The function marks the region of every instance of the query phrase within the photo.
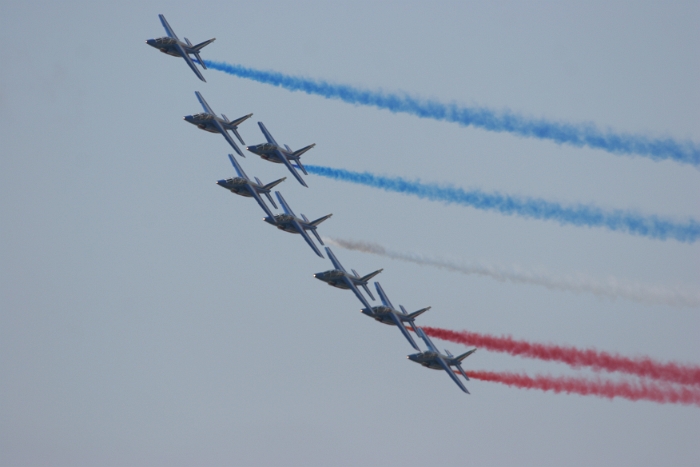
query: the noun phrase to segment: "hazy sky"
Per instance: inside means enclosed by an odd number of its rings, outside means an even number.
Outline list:
[[[700,2],[346,2],[1,2],[0,143],[0,465],[524,465],[696,465],[700,456],[700,408],[529,391],[473,380],[465,396],[443,372],[430,371],[405,359],[413,351],[398,331],[359,314],[360,303],[351,293],[326,286],[311,275],[332,268],[300,239],[266,224],[258,204],[217,187],[214,181],[234,175],[224,138],[197,130],[181,118],[201,110],[193,91],[200,91],[215,110],[232,118],[255,113],[239,130],[248,145],[265,141],[255,122],[262,120],[278,141],[296,148],[316,143],[303,162],[559,201],[633,210],[677,219],[700,218],[700,172],[694,166],[562,145],[341,103],[204,70],[205,84],[183,62],[145,45],[144,40],[165,35],[156,15],[163,13],[179,36],[197,43],[216,36],[202,57],[310,77],[568,122],[592,122],[604,129],[700,142]],[[305,189],[290,177],[278,187],[294,210],[311,218],[335,214],[318,229],[321,235],[376,242],[397,250],[545,272],[553,277],[579,274],[605,281],[608,277],[697,291],[700,284],[700,245],[527,219],[427,201],[309,175]],[[700,309],[605,298],[454,273],[335,248],[339,260],[362,274],[384,267],[378,278],[392,301],[413,310],[432,305],[419,321],[425,325],[490,333],[699,364]],[[466,360],[464,368],[560,375],[594,373],[480,350]],[[250,154],[240,162],[248,174],[267,182],[290,174]],[[457,354],[466,347],[435,341]]]

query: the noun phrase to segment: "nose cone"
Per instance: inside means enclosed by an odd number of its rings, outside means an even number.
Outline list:
[[[218,185],[222,187],[226,188],[226,180],[219,180],[215,183]]]
[[[182,118],[184,119],[184,120],[190,123],[194,124],[194,119],[192,115],[188,115]]]
[[[408,359],[415,362],[417,361],[417,355],[419,354],[412,354],[407,356]]]
[[[324,273],[317,273],[312,276],[317,279],[324,281],[324,275],[325,277]]]
[[[264,217],[263,220],[269,224],[274,225],[276,224],[274,220],[268,216],[266,217]]]
[[[155,40],[153,39],[149,39],[145,41],[147,44],[153,47],[157,47],[155,45]]]

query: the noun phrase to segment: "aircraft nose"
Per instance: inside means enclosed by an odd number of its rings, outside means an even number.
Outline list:
[[[183,118],[183,119],[189,122],[192,122],[193,119],[191,115],[189,115],[184,117]]]

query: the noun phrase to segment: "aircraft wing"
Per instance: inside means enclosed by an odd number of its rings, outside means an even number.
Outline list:
[[[391,308],[393,310],[394,308],[390,301],[384,292],[379,282],[375,282],[375,287],[377,291],[384,306]]]
[[[439,354],[439,352],[435,346],[432,342],[427,336],[421,328],[416,328],[416,331],[418,335],[422,338],[429,349],[430,350]]]
[[[159,14],[159,17],[162,24],[168,36],[174,39],[179,41],[179,39],[170,26],[165,18],[162,14]]]
[[[303,186],[308,187],[308,186],[305,182],[301,176],[294,168],[287,158],[281,151],[277,150],[276,151],[276,152],[278,156],[288,169],[294,176]]]
[[[248,185],[250,192],[252,196],[257,202],[260,206],[270,218],[274,218],[274,217],[271,211],[261,198],[255,187],[250,183],[248,183]]]
[[[470,394],[466,387],[464,385],[458,378],[443,359],[438,356],[437,357],[438,361],[440,365],[449,375],[453,380],[465,393]]]
[[[201,81],[207,82],[192,60],[180,44],[178,43],[176,46],[178,51],[183,58],[198,77]]]
[[[344,268],[332,252],[329,247],[326,247],[325,249],[329,257],[335,268],[341,271],[346,272]]]
[[[299,221],[293,220],[293,224],[298,231],[299,233],[309,245],[316,253],[316,254],[322,258],[324,257],[318,248],[309,236],[308,234],[298,222]]]
[[[277,191],[275,192],[276,196],[280,202],[285,213],[292,216],[296,218],[296,216],[291,209],[282,196],[280,192]]]
[[[409,342],[416,350],[420,351],[420,349],[415,342],[406,329],[402,322],[399,318],[394,312],[391,312],[390,316],[395,325],[397,326],[404,336]]]
[[[269,143],[279,147],[278,143],[277,143],[269,132],[266,128],[262,122],[258,122],[258,124],[265,137],[268,142]]]
[[[214,112],[204,99],[202,95],[197,91],[195,91],[196,96],[205,111],[206,112],[215,116],[217,115]]]
[[[213,119],[214,124],[227,141],[234,149],[240,156],[245,157],[244,155],[238,147],[235,142],[231,137],[230,135],[215,117],[214,121]]]
[[[229,158],[238,176],[245,179],[249,180],[249,179],[245,173],[232,154],[228,154]]]
[[[357,297],[363,304],[368,310],[372,310],[372,307],[367,300],[360,292],[354,284],[354,282],[349,278],[345,277],[345,282]]]

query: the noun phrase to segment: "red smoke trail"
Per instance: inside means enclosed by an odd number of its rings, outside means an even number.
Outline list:
[[[659,403],[669,403],[700,406],[700,390],[693,388],[671,386],[670,384],[619,382],[615,382],[596,379],[577,378],[573,377],[530,376],[508,372],[466,371],[470,378],[499,383],[520,388],[569,393],[584,395],[590,395],[612,399],[618,397],[634,401],[647,400]]]
[[[565,363],[573,367],[590,367],[595,370],[603,370],[611,372],[620,372],[670,382],[689,385],[700,385],[700,367],[692,365],[685,365],[674,363],[663,363],[655,361],[648,357],[631,358],[592,349],[583,350],[575,348],[549,344],[532,343],[520,340],[516,340],[509,336],[495,336],[465,331],[454,331],[438,328],[422,327],[429,336],[466,345],[471,345],[493,351],[504,352],[514,355],[539,359],[547,361],[556,361]]]

